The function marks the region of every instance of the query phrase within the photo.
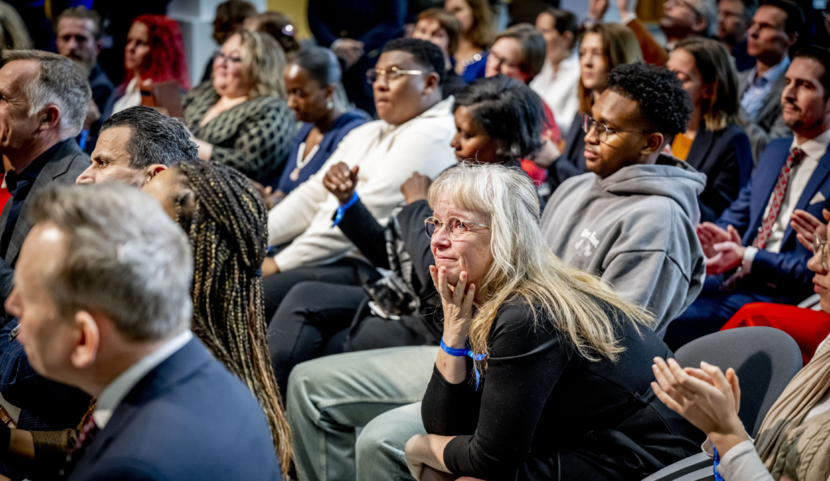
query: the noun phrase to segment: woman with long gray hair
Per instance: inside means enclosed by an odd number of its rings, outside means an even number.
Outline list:
[[[531,181],[522,172],[499,165],[463,165],[445,172],[430,187],[428,200],[435,213],[425,223],[435,261],[429,272],[443,304],[444,330],[434,372],[420,409],[427,434],[414,435],[405,446],[410,473],[418,480],[440,472],[483,479],[639,479],[696,451],[692,426],[661,404],[650,388],[648,370],[653,358],[670,352],[664,343],[648,328],[654,321],[637,307],[623,300],[598,278],[566,265],[547,247],[539,227],[539,203]]]

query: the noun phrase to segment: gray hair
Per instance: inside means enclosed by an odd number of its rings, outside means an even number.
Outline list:
[[[130,128],[130,137],[125,148],[130,156],[130,169],[142,169],[153,164],[161,164],[167,166],[174,166],[183,161],[191,161],[198,160],[198,148],[184,124],[178,119],[169,117],[150,107],[138,106],[120,111],[114,114],[102,124],[101,132],[114,127],[125,126]]]
[[[707,21],[707,25],[705,29],[702,33],[706,37],[710,38],[714,37],[717,31],[718,23],[718,15],[717,0],[699,0],[696,9],[699,14]]]
[[[115,183],[105,183],[89,186],[67,186],[48,189],[34,199],[32,217],[33,223],[52,222],[67,238],[65,255],[53,273],[43,273],[46,288],[62,316],[70,316],[80,310],[98,311],[107,315],[121,334],[134,341],[163,340],[189,327],[192,310],[190,287],[193,269],[192,254],[187,237],[180,227],[166,215],[160,204],[138,189]]]
[[[23,84],[22,89],[30,104],[28,115],[33,116],[38,114],[50,104],[56,105],[60,113],[60,126],[61,136],[63,140],[77,136],[82,130],[92,93],[88,81],[87,76],[76,62],[57,54],[34,50],[3,51],[2,57],[5,64],[17,60],[33,60],[39,63],[39,74],[35,80]]]

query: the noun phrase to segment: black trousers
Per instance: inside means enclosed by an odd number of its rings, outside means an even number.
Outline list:
[[[271,360],[278,385],[284,400],[291,370],[299,363],[332,354],[392,347],[428,344],[432,341],[419,331],[418,324],[424,322],[418,318],[405,316],[398,320],[389,320],[372,315],[368,305],[369,298],[362,287],[337,285],[323,282],[302,282],[289,291],[268,327],[268,342]]]
[[[369,269],[373,269],[368,263],[355,259],[345,258],[333,263],[321,266],[303,267],[276,274],[263,279],[263,289],[265,308],[265,317],[268,323],[272,319],[283,300],[291,289],[297,284],[307,281],[319,281],[334,284],[354,286],[360,285],[358,270],[362,264]]]

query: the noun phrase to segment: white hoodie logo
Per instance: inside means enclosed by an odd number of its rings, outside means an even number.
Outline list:
[[[596,232],[592,232],[586,229],[584,229],[580,235],[580,239],[576,242],[576,249],[581,252],[583,256],[588,257],[593,254],[593,250],[598,246],[599,242],[596,236]]]

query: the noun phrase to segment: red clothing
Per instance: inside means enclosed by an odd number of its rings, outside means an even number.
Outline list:
[[[7,202],[11,198],[11,194],[5,184],[5,173],[0,171],[0,210],[1,212]]]
[[[810,361],[820,343],[830,334],[830,314],[824,312],[801,308],[795,306],[769,303],[751,303],[745,305],[722,327],[721,331],[733,328],[749,326],[763,326],[776,328],[790,335],[796,342],[801,350],[804,366]]]
[[[561,132],[554,118],[553,112],[543,99],[542,103],[544,110],[547,124],[543,130],[542,137],[554,143],[558,143],[561,138]],[[531,160],[522,159],[521,162],[522,169],[529,175],[534,182],[534,185],[538,186],[545,182],[547,175],[547,169],[539,167]]]

